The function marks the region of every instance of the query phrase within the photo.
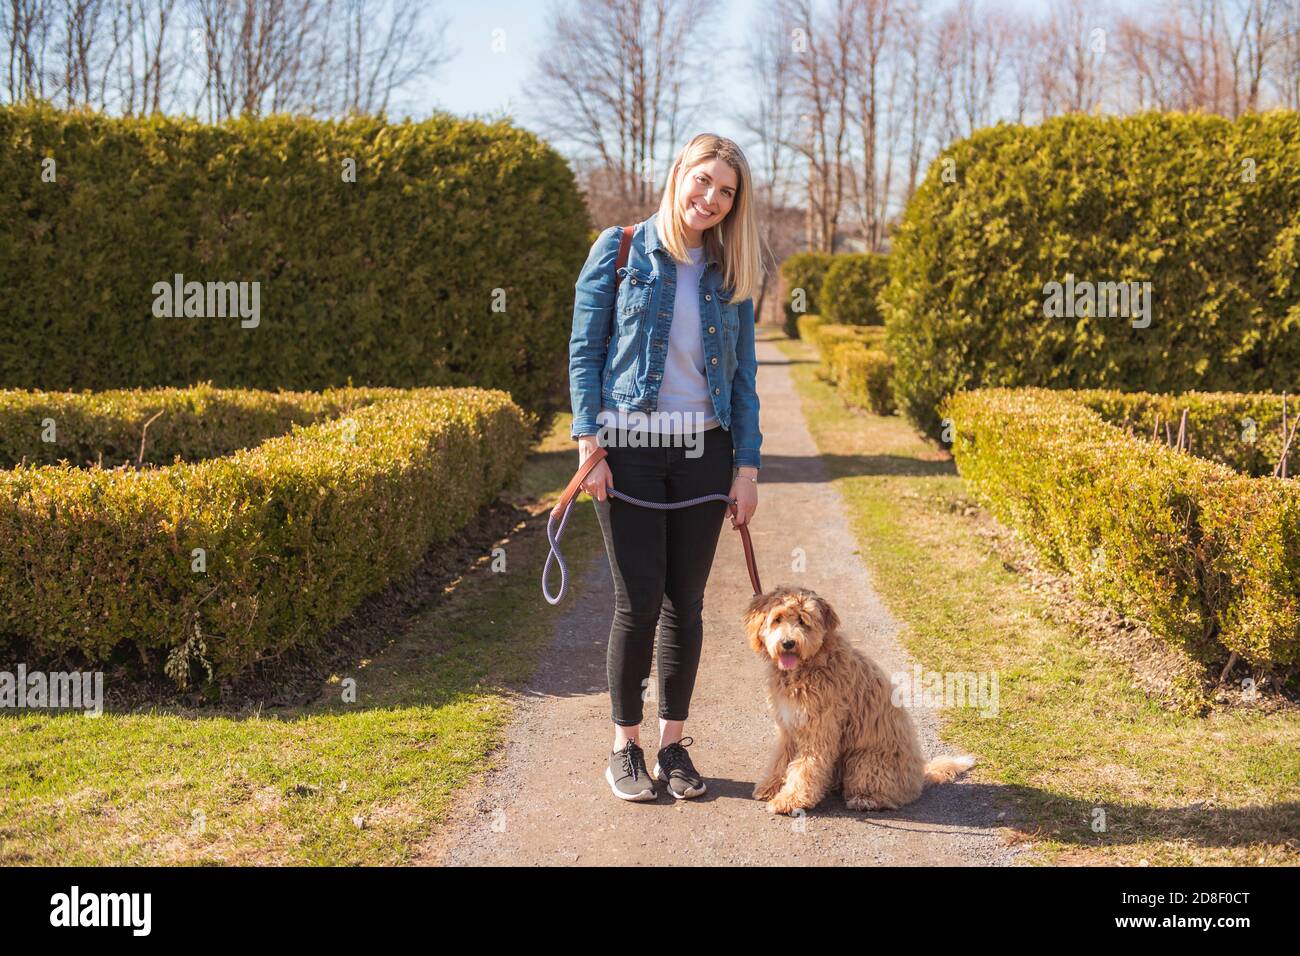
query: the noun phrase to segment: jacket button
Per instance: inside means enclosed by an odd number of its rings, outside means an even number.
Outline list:
[[[706,301],[711,301],[711,295],[706,293],[705,298]]]
[[[637,281],[634,277],[630,281],[632,285],[635,285]]]
[[[715,387],[714,389],[714,393],[715,395],[720,394],[720,389]]]
[[[712,357],[710,361],[712,365],[717,365],[718,361],[717,357]]]
[[[714,334],[716,330],[714,326],[709,326],[707,331],[711,334]]]

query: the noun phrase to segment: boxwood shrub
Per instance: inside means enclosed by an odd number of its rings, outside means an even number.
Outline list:
[[[1072,573],[1088,593],[1149,625],[1153,632],[1204,663],[1219,663],[1232,651],[1253,664],[1292,665],[1300,661],[1300,486],[1288,479],[1251,477],[1223,464],[1178,451],[1104,420],[1091,406],[1101,397],[1062,391],[996,388],[959,392],[948,398],[940,411],[951,418],[954,455],[960,471],[997,516],[1026,536],[1051,563]],[[1255,396],[1262,405],[1278,396]]]
[[[504,391],[477,389],[340,389],[317,394],[236,392],[206,388],[191,390],[145,390],[104,395],[0,392],[0,413],[7,427],[5,455],[20,461],[0,474],[0,636],[15,638],[39,658],[78,656],[94,663],[125,650],[184,684],[202,663],[218,678],[323,636],[369,595],[414,567],[429,548],[450,538],[519,471],[534,424]],[[97,446],[109,449],[104,462],[136,458],[143,433],[148,459],[177,458],[169,465],[100,467]],[[40,443],[52,444],[58,451],[37,451]],[[162,412],[145,434],[144,422]]]
[[[820,310],[830,323],[870,326],[880,326],[885,324],[876,299],[888,282],[888,256],[877,253],[843,254],[835,256],[826,272],[818,299]]]
[[[0,327],[0,387],[53,390],[177,386],[208,380],[221,387],[319,389],[342,386],[468,386],[505,389],[528,411],[568,407],[563,388],[574,282],[589,249],[590,222],[569,166],[550,146],[519,127],[439,116],[420,122],[391,123],[371,116],[333,122],[281,115],[209,125],[179,117],[122,118],[36,106],[0,106],[0,286],[5,290]],[[258,294],[258,320],[206,314],[206,283],[244,283]],[[205,317],[168,315],[162,291],[178,277],[205,285],[205,294],[190,301]]]
[[[1229,121],[1215,116],[1151,113],[1125,117],[1064,116],[1031,127],[1001,124],[952,145],[939,156],[910,202],[890,248],[890,284],[881,298],[896,366],[895,391],[901,410],[931,436],[941,434],[937,407],[944,396],[966,388],[1031,385],[1063,389],[1104,388],[1165,393],[1192,391],[1295,391],[1300,377],[1300,274],[1300,113],[1279,111]],[[1046,317],[1048,283],[1149,282],[1150,316],[1112,317],[1076,297],[1074,317]]]

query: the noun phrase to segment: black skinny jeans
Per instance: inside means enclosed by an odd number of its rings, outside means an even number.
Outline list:
[[[703,597],[728,504],[720,499],[672,510],[649,509],[607,495],[606,501],[594,501],[612,573],[615,591],[615,610],[607,650],[607,672],[614,723],[626,726],[640,725],[658,624],[658,716],[667,720],[686,720],[697,671],[703,638],[702,623]],[[729,495],[733,474],[733,447],[730,432],[720,426],[697,433],[693,450],[678,438],[659,437],[660,446],[628,447],[623,431],[613,431],[614,439],[606,448],[615,490],[645,501],[674,502],[709,494]]]

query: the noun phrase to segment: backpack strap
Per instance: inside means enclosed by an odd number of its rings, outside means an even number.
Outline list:
[[[615,289],[616,293],[621,282],[622,276],[618,274],[617,270],[626,266],[629,256],[631,244],[635,227],[634,225],[624,226],[623,230],[616,265],[616,285]]]

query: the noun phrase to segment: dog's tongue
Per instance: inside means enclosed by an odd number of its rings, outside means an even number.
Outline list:
[[[794,669],[798,660],[798,655],[791,653],[783,653],[779,655],[779,665],[781,669],[788,670]]]

